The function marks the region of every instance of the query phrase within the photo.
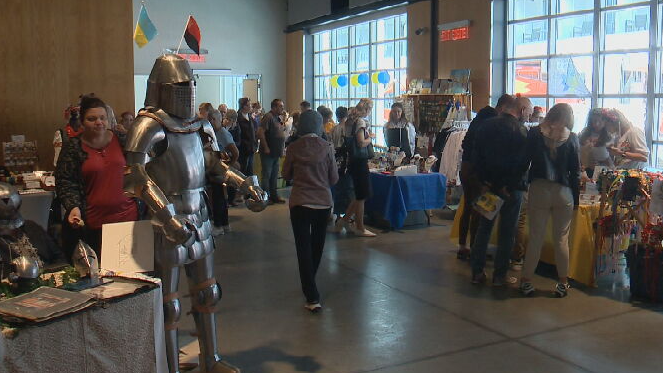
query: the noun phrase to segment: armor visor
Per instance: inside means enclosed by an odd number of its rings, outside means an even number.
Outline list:
[[[195,81],[188,81],[186,82],[161,84],[159,95],[159,105],[165,112],[177,117],[184,119],[189,119],[195,117],[196,113],[195,102]]]

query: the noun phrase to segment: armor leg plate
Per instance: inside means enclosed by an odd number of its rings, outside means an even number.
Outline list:
[[[179,321],[181,314],[181,309],[178,292],[177,293],[180,274],[180,267],[176,265],[170,265],[166,263],[158,258],[158,253],[164,250],[155,250],[155,268],[156,274],[162,281],[163,306],[164,310],[164,325],[166,341],[166,353],[169,370],[171,373],[175,373],[179,372],[179,348],[177,330]]]
[[[184,266],[189,282],[192,301],[192,313],[196,326],[199,340],[200,352],[200,372],[239,372],[239,370],[224,362],[222,362],[218,352],[214,307],[221,297],[221,290],[214,277],[213,268],[213,253]]]

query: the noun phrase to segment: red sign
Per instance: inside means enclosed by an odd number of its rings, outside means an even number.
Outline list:
[[[206,62],[205,55],[189,54],[183,54],[181,53],[177,55],[191,62],[200,63],[204,63]]]
[[[469,29],[468,25],[463,27],[455,28],[454,29],[444,30],[440,31],[440,41],[444,42],[449,41],[462,40],[469,39]]]

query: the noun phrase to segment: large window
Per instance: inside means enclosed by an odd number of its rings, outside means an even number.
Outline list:
[[[341,27],[314,34],[314,106],[324,105],[334,110],[340,106],[352,107],[362,98],[371,98],[374,102],[374,108],[369,120],[377,137],[377,144],[384,144],[383,133],[379,128],[388,120],[389,109],[394,99],[404,93],[406,88],[407,46],[407,14],[401,14],[354,25]]]
[[[655,166],[663,166],[663,85],[661,65],[662,52],[661,43],[661,23],[652,21],[660,18],[663,8],[662,0],[507,0],[506,87],[508,92],[521,94],[531,98],[535,105],[547,108],[563,101],[573,106],[577,132],[585,126],[587,114],[591,107],[610,107],[620,109],[635,125],[644,129],[652,149],[651,163]]]

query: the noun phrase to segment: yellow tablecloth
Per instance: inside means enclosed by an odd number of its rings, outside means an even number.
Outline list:
[[[577,211],[574,212],[569,240],[570,253],[569,268],[569,277],[578,282],[591,286],[595,286],[595,274],[594,267],[595,261],[594,234],[592,226],[599,213],[599,205],[580,205]],[[551,235],[551,224],[549,220],[544,246],[541,255],[541,261],[551,264],[555,264]],[[450,236],[451,242],[458,243],[460,220],[463,210],[463,202],[462,198],[460,204],[455,216],[453,226],[451,230]],[[497,228],[494,228],[491,240],[491,244],[497,244]],[[527,244],[529,229],[527,226],[524,233],[525,246]]]

